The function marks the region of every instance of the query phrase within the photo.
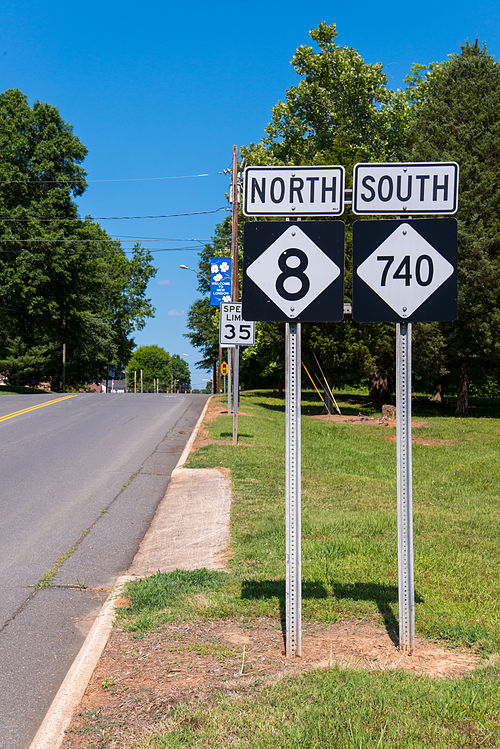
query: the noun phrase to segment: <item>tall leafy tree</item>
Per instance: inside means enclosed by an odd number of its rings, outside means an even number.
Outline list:
[[[81,165],[87,151],[54,106],[37,101],[30,107],[25,95],[16,89],[0,93],[0,329],[0,370],[6,372],[12,381],[24,382],[28,376],[44,379],[61,380],[62,350],[64,345],[67,361],[66,380],[73,384],[100,377],[107,363],[115,358],[127,360],[133,347],[132,332],[142,326],[154,310],[145,295],[147,283],[155,271],[150,253],[136,245],[132,258],[128,260],[119,243],[113,240],[93,221],[79,219],[74,201],[86,189],[85,173]]]
[[[128,383],[129,391],[134,377],[134,371],[136,374],[136,380],[139,381],[140,377],[139,373],[142,369],[143,386],[146,392],[153,390],[155,380],[159,379],[159,390],[171,389],[173,377],[172,361],[169,353],[161,347],[156,345],[145,345],[137,348],[133,353],[127,365]]]
[[[408,82],[416,116],[410,138],[410,157],[416,160],[431,161],[456,160],[460,167],[460,182],[458,220],[459,262],[458,266],[459,310],[457,322],[444,324],[440,330],[440,354],[445,378],[447,370],[455,380],[457,387],[457,415],[467,415],[470,379],[479,386],[495,376],[497,384],[500,361],[500,195],[498,176],[498,159],[500,152],[500,121],[498,117],[500,102],[500,66],[476,40],[473,44],[466,43],[459,54],[452,54],[448,60],[425,67],[415,66]],[[436,344],[436,334],[431,339]]]
[[[173,354],[171,357],[172,375],[174,382],[174,388],[176,384],[181,389],[189,389],[191,381],[188,363],[177,354]]]
[[[394,160],[401,156],[410,115],[406,97],[403,93],[390,90],[381,64],[367,64],[356,49],[336,45],[336,25],[322,22],[309,33],[315,46],[304,45],[298,48],[291,62],[301,80],[287,91],[285,99],[273,107],[271,120],[261,141],[242,148],[242,154],[248,163],[266,165],[293,164],[344,164],[349,181],[354,163],[364,160]],[[384,379],[392,365],[386,352],[393,349],[393,330],[385,325],[357,326],[347,321],[342,325],[305,325],[303,329],[304,352],[310,354],[312,349],[320,356],[327,374],[336,382],[354,381],[379,368]],[[276,379],[282,374],[282,337],[277,324],[258,325],[256,347],[242,354],[242,379],[253,383],[258,373],[257,362],[265,362],[261,374]],[[216,340],[208,338],[215,326],[202,319],[203,314],[208,314],[208,305],[203,308],[197,303],[193,307],[189,324],[194,333],[189,335],[194,345],[199,338],[207,354],[204,363],[215,354]],[[351,299],[351,234],[352,216],[347,216],[346,300]],[[227,223],[220,226],[208,253],[222,254],[222,239],[228,240]],[[241,232],[245,219],[242,215],[239,223]],[[208,257],[202,255],[201,271]]]

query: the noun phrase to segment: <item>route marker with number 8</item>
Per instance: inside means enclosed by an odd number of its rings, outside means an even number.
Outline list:
[[[384,220],[355,222],[353,228],[353,319],[358,322],[395,321],[449,321],[457,318],[457,223],[455,219],[424,219],[411,221]]]
[[[344,244],[344,223],[340,221],[294,222],[246,222],[244,232],[243,307],[245,318],[255,320],[302,322],[339,321],[343,319]]]

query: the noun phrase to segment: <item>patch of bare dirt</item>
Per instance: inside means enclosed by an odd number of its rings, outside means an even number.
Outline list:
[[[227,415],[227,407],[222,406],[218,398],[211,398],[204,418],[192,447],[192,452],[199,450],[202,447],[213,444],[226,445],[230,444],[228,440],[217,440],[209,438],[209,426],[215,419],[221,415]],[[240,438],[237,444],[248,446],[253,446],[253,443],[243,443]],[[238,416],[247,416],[249,412],[239,411]]]
[[[310,418],[337,423],[376,426],[396,427],[396,419],[388,419],[381,417],[372,417],[361,414],[356,415],[324,414],[310,416]],[[428,421],[412,421],[412,427],[418,428],[428,426]]]
[[[429,446],[438,446],[458,444],[456,440],[438,439],[425,439],[412,436],[412,443],[414,443]],[[383,440],[394,442],[397,440],[396,436],[385,435]]]
[[[282,630],[274,620],[260,619],[248,624],[233,620],[185,623],[165,626],[159,631],[145,634],[143,639],[135,639],[134,634],[115,628],[68,731],[64,745],[77,749],[87,749],[89,745],[123,748],[146,732],[162,729],[162,721],[172,707],[181,702],[197,704],[209,700],[215,691],[240,696],[256,694],[262,685],[314,669],[338,666],[382,671],[390,669],[402,669],[436,678],[458,678],[478,665],[479,659],[470,652],[445,649],[434,643],[417,638],[414,655],[408,656],[400,653],[383,627],[371,623],[350,621],[331,624],[304,624],[302,658],[285,658]]]

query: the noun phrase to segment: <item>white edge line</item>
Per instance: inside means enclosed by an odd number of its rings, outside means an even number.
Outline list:
[[[201,414],[181,455],[175,467],[172,472],[172,476],[184,465],[187,460],[193,444],[197,436],[199,429],[204,418],[210,401],[213,396],[210,396],[207,400]]]
[[[28,749],[59,749],[65,737],[65,732],[73,717],[74,711],[80,702],[107,643],[112,627],[115,611],[114,602],[125,584],[137,577],[126,575],[118,578],[111,592],[94,622],[80,650],[74,660],[51,704],[31,744]],[[212,397],[210,395],[171,476],[182,467],[187,459]]]

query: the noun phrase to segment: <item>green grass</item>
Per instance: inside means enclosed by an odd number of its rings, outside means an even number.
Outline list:
[[[256,682],[250,695],[210,695],[204,705],[180,704],[166,714],[165,729],[134,744],[135,749],[244,747],[250,749],[323,749],[351,747],[500,747],[498,683],[499,607],[499,558],[498,518],[500,463],[500,427],[496,404],[481,403],[481,409],[492,417],[457,419],[423,401],[414,408],[414,420],[425,420],[427,425],[414,429],[414,437],[436,444],[413,444],[413,485],[416,615],[416,634],[441,641],[451,647],[466,646],[483,655],[482,665],[463,679],[432,679],[401,672],[373,672],[334,668],[264,687]],[[302,417],[302,563],[304,619],[328,622],[352,618],[378,621],[398,631],[396,479],[396,449],[394,428],[330,423]],[[188,467],[229,466],[233,483],[231,530],[232,557],[228,573],[171,573],[150,579],[152,587],[142,601],[138,591],[147,591],[147,581],[130,583],[131,609],[122,615],[127,627],[139,633],[173,619],[284,617],[285,532],[284,401],[265,392],[242,396],[239,423],[240,445],[232,447],[232,417],[221,415],[209,428],[211,438],[228,443],[208,445],[190,456]],[[343,393],[339,399],[343,413],[376,414],[363,393]],[[313,394],[304,396],[304,414],[321,412]]]
[[[306,675],[296,680],[288,679],[260,690],[259,698],[217,695],[202,707],[182,705],[173,709],[166,718],[164,730],[133,745],[135,749],[180,749],[184,747],[215,749],[226,746],[249,749],[323,749],[373,747],[486,747],[498,746],[498,692],[494,668],[481,669],[461,680],[434,680],[397,671],[374,674],[369,672],[335,668]]]
[[[426,417],[427,426],[413,430],[415,438],[448,441],[433,445],[413,444],[416,629],[418,634],[468,646],[487,653],[499,650],[499,582],[498,491],[500,471],[500,428],[497,419],[456,419],[452,417]],[[397,572],[396,444],[383,438],[396,435],[393,428],[329,423],[304,416],[302,420],[302,563],[304,618],[326,622],[353,617],[378,620],[397,630],[398,611]],[[190,456],[188,467],[228,466],[231,470],[234,487],[231,527],[232,562],[224,583],[214,584],[200,608],[189,595],[160,607],[129,613],[129,627],[146,612],[149,623],[176,618],[244,616],[284,616],[285,530],[284,401],[260,393],[242,397],[241,409],[250,415],[238,417],[241,445],[232,447],[232,417],[221,415],[210,427],[210,436],[229,443],[206,446]],[[315,401],[304,396],[304,410],[320,410]]]

